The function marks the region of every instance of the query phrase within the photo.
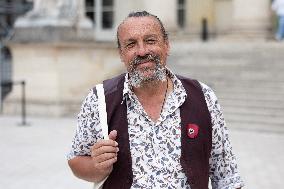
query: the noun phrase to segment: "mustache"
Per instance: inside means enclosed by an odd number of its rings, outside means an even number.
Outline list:
[[[150,61],[152,61],[158,64],[160,63],[160,57],[159,55],[147,54],[143,56],[136,56],[131,63],[132,66],[136,66],[143,63]]]

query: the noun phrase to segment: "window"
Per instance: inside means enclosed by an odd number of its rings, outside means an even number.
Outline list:
[[[96,14],[95,13],[95,0],[86,0],[85,5],[85,15],[90,19],[91,19],[92,22],[95,27],[96,20],[95,17]]]
[[[115,4],[114,6],[115,1],[113,0],[86,0],[85,3],[86,16],[92,20],[95,32],[95,35],[97,40],[114,40],[115,33],[114,30],[114,10]]]
[[[103,27],[101,28],[104,29],[109,29],[113,28],[114,22],[114,12],[113,8],[114,8],[113,0],[86,0],[85,7],[85,12],[86,16],[92,20],[94,27],[99,26]],[[97,4],[98,6],[98,7],[96,6]],[[100,22],[100,23],[97,22],[101,21]]]
[[[102,3],[102,26],[104,29],[108,29],[113,27],[113,0],[103,0]]]
[[[186,14],[185,13],[186,4],[186,0],[177,0],[177,21],[178,25],[180,28],[184,28],[185,26],[185,20],[186,22],[185,18]]]

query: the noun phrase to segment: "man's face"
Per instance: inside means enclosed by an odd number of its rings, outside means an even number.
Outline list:
[[[130,75],[130,80],[135,87],[141,86],[141,84],[157,80],[165,80],[165,70],[166,60],[169,50],[168,40],[164,40],[160,25],[158,21],[154,17],[148,16],[146,17],[132,17],[125,20],[120,26],[118,32],[118,36],[120,44],[120,55],[121,59],[124,63]]]

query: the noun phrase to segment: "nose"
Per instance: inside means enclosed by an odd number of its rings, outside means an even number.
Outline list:
[[[139,56],[144,56],[149,53],[149,50],[145,44],[139,44],[137,47],[136,55]]]

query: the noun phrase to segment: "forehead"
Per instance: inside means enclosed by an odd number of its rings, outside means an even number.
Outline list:
[[[157,19],[151,16],[148,16],[144,17],[130,17],[123,21],[119,28],[118,33],[120,39],[131,38],[146,35],[158,35],[162,36],[162,35],[161,27]]]

